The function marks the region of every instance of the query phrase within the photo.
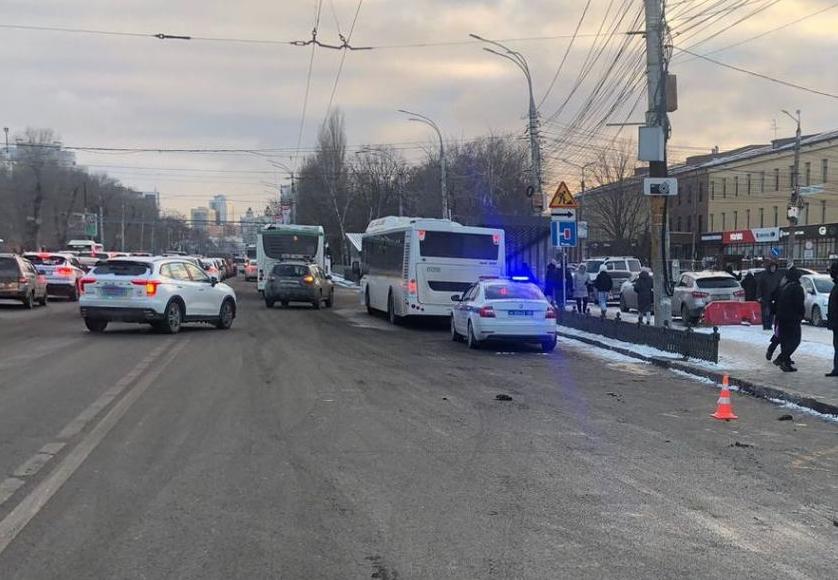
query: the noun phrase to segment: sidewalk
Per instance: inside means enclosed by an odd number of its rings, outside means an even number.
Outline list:
[[[832,368],[832,332],[824,328],[817,328],[803,324],[803,341],[793,357],[799,370],[795,373],[785,373],[765,359],[765,351],[772,332],[757,326],[720,326],[719,364],[694,360],[684,361],[678,356],[649,347],[616,341],[567,327],[560,327],[561,334],[621,352],[626,351],[668,367],[715,379],[724,373],[729,373],[731,384],[739,386],[741,390],[766,399],[778,399],[800,405],[824,413],[838,415],[838,378],[823,377]],[[620,316],[628,322],[637,320],[637,314],[624,313]],[[711,328],[697,327],[696,332],[712,332]],[[616,312],[609,308],[608,317],[613,318]]]

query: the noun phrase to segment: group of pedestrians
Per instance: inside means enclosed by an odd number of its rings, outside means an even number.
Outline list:
[[[771,361],[785,372],[797,372],[796,364],[792,357],[801,343],[802,333],[801,325],[805,315],[805,293],[800,281],[802,273],[792,265],[784,274],[780,271],[776,262],[770,262],[759,280],[758,290],[762,311],[763,329],[773,331],[766,353],[766,359]],[[833,368],[826,376],[831,377],[838,377],[838,262],[834,262],[830,265],[829,272],[836,284],[830,292],[827,315],[827,325],[832,330],[834,351]],[[780,354],[774,359],[774,354],[779,346]],[[748,288],[745,288],[747,301]]]

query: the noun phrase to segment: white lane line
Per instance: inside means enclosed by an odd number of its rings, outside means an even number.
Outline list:
[[[17,489],[24,485],[25,481],[21,479],[13,477],[9,477],[0,483],[0,506],[10,497],[15,493]]]
[[[173,347],[166,358],[139,381],[110,410],[79,442],[58,464],[53,471],[38,484],[0,523],[0,556],[26,526],[39,512],[81,465],[142,394],[148,389],[189,342],[188,338],[181,341]]]

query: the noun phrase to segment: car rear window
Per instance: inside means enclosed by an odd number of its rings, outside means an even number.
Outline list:
[[[831,279],[827,278],[813,278],[814,285],[818,293],[830,293],[834,285],[834,283]]]
[[[275,266],[273,270],[274,275],[282,277],[302,277],[309,273],[309,268],[303,265],[283,264]]]
[[[93,270],[93,274],[106,275],[131,276],[140,276],[151,272],[151,267],[148,263],[120,260],[109,260],[109,261],[98,263]]]
[[[522,300],[543,300],[544,296],[539,288],[533,284],[523,283],[510,283],[508,284],[493,284],[485,286],[485,296],[487,300],[501,300],[505,299]]]
[[[0,260],[0,275],[7,276],[16,276],[20,274],[18,263],[16,259],[8,257],[2,257]]]
[[[696,283],[698,288],[705,289],[714,289],[735,288],[739,287],[739,283],[735,279],[726,277],[711,277],[698,279]]]
[[[627,262],[629,271],[634,272],[640,272],[641,268],[641,264],[639,260],[628,260]]]
[[[53,266],[63,265],[67,262],[67,258],[60,256],[51,256],[29,255],[25,255],[24,257],[29,260],[32,264],[36,265]]]

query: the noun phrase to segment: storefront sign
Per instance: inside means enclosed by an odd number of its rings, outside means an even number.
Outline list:
[[[707,234],[702,234],[700,239],[703,242],[722,241],[722,233],[709,233]]]
[[[773,227],[769,228],[758,228],[730,231],[722,233],[722,240],[724,244],[743,243],[768,243],[776,241],[780,239],[780,231],[779,227]]]

